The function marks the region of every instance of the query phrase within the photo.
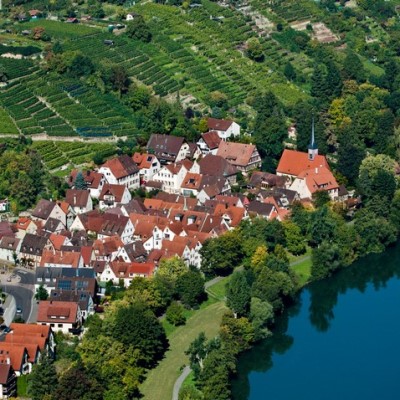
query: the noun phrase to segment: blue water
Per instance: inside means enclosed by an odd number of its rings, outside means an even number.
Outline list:
[[[233,382],[234,400],[286,400],[290,399],[325,400],[347,400],[369,399],[384,400],[400,399],[400,245],[383,254],[367,257],[329,279],[314,284],[302,291],[295,306],[289,309],[277,322],[273,338],[265,340],[241,357],[239,361],[238,378]]]

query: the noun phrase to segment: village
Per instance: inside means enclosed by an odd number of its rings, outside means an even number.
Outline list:
[[[357,200],[350,198],[345,187],[338,185],[325,156],[319,155],[314,136],[314,126],[310,127],[310,141],[308,153],[287,149],[283,152],[275,174],[261,172],[261,159],[255,145],[239,143],[240,126],[233,121],[208,118],[208,130],[197,143],[187,143],[183,137],[152,134],[144,152],[118,156],[108,160],[96,170],[72,171],[67,180],[69,187],[65,199],[56,201],[41,199],[32,211],[22,213],[15,223],[4,221],[0,223],[0,262],[24,268],[34,274],[34,287],[36,299],[27,324],[2,325],[3,335],[0,344],[0,381],[3,393],[12,396],[16,389],[15,377],[29,373],[46,347],[54,354],[54,332],[81,336],[85,319],[103,307],[98,305],[110,286],[127,288],[136,277],[148,278],[157,273],[157,267],[162,259],[178,257],[188,266],[200,268],[202,260],[200,251],[205,241],[219,236],[237,227],[243,220],[255,217],[282,220],[290,217],[290,207],[296,201],[312,207],[313,194],[322,191],[328,193],[330,200],[342,203],[345,208],[352,207]],[[139,188],[149,195],[144,197],[132,196]],[[17,314],[23,312],[17,304]]]

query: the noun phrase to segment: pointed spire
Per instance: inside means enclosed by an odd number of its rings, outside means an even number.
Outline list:
[[[318,148],[315,139],[315,131],[314,114],[312,117],[312,124],[311,137],[311,141],[308,147],[308,157],[310,161],[314,160],[315,158],[318,154]]]

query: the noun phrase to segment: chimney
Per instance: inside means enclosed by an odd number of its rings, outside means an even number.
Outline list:
[[[76,195],[74,192],[73,202],[74,200],[74,205],[76,205]]]
[[[318,167],[315,168],[315,173],[318,174]]]

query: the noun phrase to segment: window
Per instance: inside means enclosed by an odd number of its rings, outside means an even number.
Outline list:
[[[62,328],[63,326],[63,324],[58,324],[58,328]]]

